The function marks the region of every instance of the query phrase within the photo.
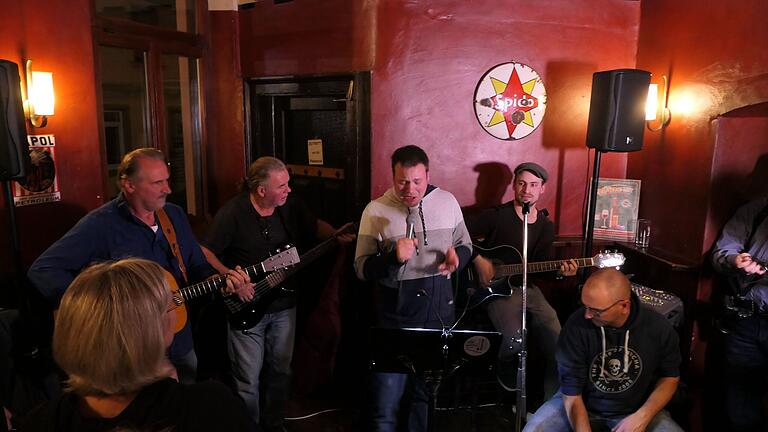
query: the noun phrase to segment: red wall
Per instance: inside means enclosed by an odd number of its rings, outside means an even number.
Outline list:
[[[53,0],[0,0],[0,57],[17,63],[22,67],[25,59],[32,59],[34,69],[53,72],[56,103],[54,116],[49,118],[46,128],[34,128],[27,124],[28,134],[54,134],[56,141],[56,163],[62,198],[61,202],[16,208],[24,260],[27,265],[54,240],[69,229],[83,214],[102,203],[103,185],[99,139],[96,89],[94,85],[94,66],[90,19],[91,2],[87,0],[73,0],[65,2]],[[6,214],[8,205],[3,194],[0,200],[0,259],[4,270],[9,270],[10,233]]]
[[[711,234],[705,242],[705,225],[709,219],[710,205],[720,205],[719,197],[712,195],[711,183],[719,167],[715,147],[715,117],[734,109],[768,100],[768,53],[763,46],[768,37],[768,30],[763,22],[768,10],[768,3],[761,0],[745,0],[737,5],[711,0],[684,0],[672,2],[661,0],[643,0],[637,59],[637,67],[649,70],[655,75],[667,74],[670,78],[669,104],[672,111],[672,122],[663,133],[646,133],[644,150],[629,156],[627,177],[642,179],[641,216],[652,219],[656,228],[654,244],[684,257],[698,261],[711,244]],[[744,163],[738,167],[745,172],[751,171],[754,164]],[[741,145],[730,150],[736,154],[744,149]],[[743,145],[756,145],[751,139]]]
[[[416,2],[398,1],[362,2],[347,0],[332,0],[310,4],[298,2],[277,5],[261,1],[253,8],[240,12],[241,53],[244,77],[314,74],[372,69],[372,197],[381,194],[391,183],[389,156],[396,147],[408,144],[422,145],[431,157],[431,182],[453,192],[464,206],[476,203],[477,165],[496,161],[513,167],[524,160],[536,160],[550,170],[551,180],[543,204],[555,213],[559,234],[578,234],[581,230],[581,212],[590,159],[584,144],[592,73],[598,70],[634,67],[640,7],[639,2],[558,0],[548,3],[546,8],[517,0],[505,2],[450,0]],[[497,140],[484,132],[477,122],[473,109],[473,93],[478,80],[494,65],[511,60],[526,63],[541,73],[548,92],[547,112],[542,125],[525,139],[510,142]],[[610,153],[603,158],[602,177],[624,177],[626,155]]]
[[[691,358],[693,411],[690,416],[692,430],[703,430],[705,423],[711,429],[723,416],[717,414],[724,404],[717,361],[718,357],[708,352],[709,341],[718,331],[711,326],[710,295],[712,286],[705,258],[722,225],[733,213],[737,205],[761,191],[765,192],[768,133],[765,103],[768,99],[768,54],[764,48],[768,35],[764,22],[768,9],[768,3],[761,0],[747,0],[737,3],[726,3],[710,0],[681,0],[672,2],[661,0],[643,0],[636,65],[658,75],[665,74],[670,77],[669,105],[672,112],[672,122],[663,132],[646,134],[644,150],[628,157],[627,177],[643,179],[640,215],[653,221],[655,246],[702,264],[702,276],[699,280],[696,309],[686,310],[695,318]],[[705,361],[716,365],[705,371]]]

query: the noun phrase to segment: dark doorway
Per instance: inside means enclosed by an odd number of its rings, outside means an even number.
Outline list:
[[[261,156],[274,156],[284,161],[288,167],[292,177],[291,186],[293,193],[299,195],[318,216],[337,227],[346,222],[358,220],[363,208],[370,201],[370,73],[364,73],[317,77],[297,77],[253,79],[247,81],[249,126],[249,162]]]

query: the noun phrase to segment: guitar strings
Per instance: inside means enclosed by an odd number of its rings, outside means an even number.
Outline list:
[[[270,273],[265,277],[254,284],[254,299],[248,302],[243,302],[231,295],[223,297],[225,303],[232,313],[236,313],[246,308],[249,304],[259,300],[261,296],[278,285],[272,284],[269,279],[278,274],[284,281],[296,268],[283,268]],[[300,261],[310,262],[314,260],[315,255],[320,255],[325,253],[325,249],[331,246],[335,246],[336,238],[340,235],[352,232],[356,229],[356,224],[350,224],[347,227],[336,233],[330,238],[321,243],[300,257]],[[256,266],[252,266],[249,268],[255,270]]]

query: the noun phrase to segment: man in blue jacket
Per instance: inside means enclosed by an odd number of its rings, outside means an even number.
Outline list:
[[[721,235],[714,247],[712,258],[714,269],[728,279],[731,290],[728,303],[729,313],[722,322],[726,329],[725,346],[726,368],[725,373],[727,409],[730,430],[736,432],[764,431],[766,426],[764,398],[767,389],[766,370],[768,366],[768,339],[765,334],[768,327],[768,280],[765,276],[768,257],[768,197],[763,197],[752,201],[742,206],[724,227]]]
[[[118,169],[120,192],[117,198],[91,212],[83,218],[67,233],[44,252],[30,267],[28,277],[34,286],[57,307],[62,296],[69,285],[79,272],[92,263],[131,257],[141,257],[156,262],[173,275],[176,280],[182,287],[194,282],[198,282],[216,273],[206,260],[192,231],[184,211],[181,207],[165,201],[170,192],[168,164],[163,153],[155,148],[139,148],[125,155]],[[194,382],[196,374],[197,358],[193,349],[191,326],[189,322],[176,334],[169,350],[169,357],[177,369],[178,376],[182,382]],[[251,285],[247,274],[237,268],[228,272],[227,290],[231,292],[250,290]],[[164,209],[175,233],[179,251],[183,264],[178,261],[164,232],[169,228],[160,225],[157,212]]]
[[[590,276],[583,288],[581,298],[583,306],[570,316],[558,339],[557,360],[560,375],[561,391],[539,408],[525,427],[525,431],[574,431],[609,430],[617,432],[640,431],[683,431],[663,408],[675,393],[679,380],[680,354],[677,335],[671,325],[663,316],[641,305],[625,275],[614,269],[601,269]]]

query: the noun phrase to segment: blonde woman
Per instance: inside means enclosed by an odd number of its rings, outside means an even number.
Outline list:
[[[142,431],[250,430],[250,425],[242,403],[222,384],[214,382],[184,385],[173,380],[174,369],[164,353],[173,339],[174,317],[170,292],[161,267],[153,262],[142,259],[131,258],[119,261],[97,264],[83,271],[73,282],[63,297],[56,319],[53,341],[53,352],[56,362],[68,375],[67,390],[61,398],[48,403],[31,414],[22,430],[93,431],[133,430]]]

